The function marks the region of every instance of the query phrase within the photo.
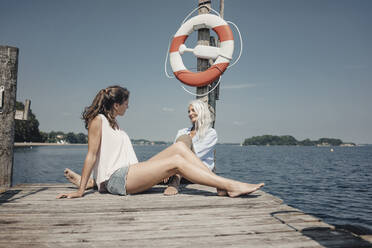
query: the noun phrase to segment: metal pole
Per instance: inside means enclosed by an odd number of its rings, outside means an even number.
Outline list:
[[[15,47],[5,46],[0,46],[0,118],[0,190],[10,187],[12,182],[13,157],[14,139],[14,124],[16,97],[17,82],[18,60],[19,49]]]

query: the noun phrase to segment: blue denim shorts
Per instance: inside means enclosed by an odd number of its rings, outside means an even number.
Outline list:
[[[112,174],[107,182],[107,183],[106,187],[108,192],[115,195],[127,195],[126,188],[126,178],[129,170],[129,166],[125,166],[118,169]]]

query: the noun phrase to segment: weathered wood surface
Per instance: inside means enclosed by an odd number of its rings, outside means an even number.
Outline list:
[[[202,28],[197,30],[198,36],[197,43],[198,45],[202,45],[209,46],[210,36],[210,30],[207,28]],[[210,12],[209,9],[210,7],[211,9],[211,5],[210,1],[200,0],[198,0],[198,6],[205,6],[207,7],[202,7],[198,9],[198,14],[205,14]],[[205,59],[197,58],[197,71],[204,71],[208,69],[210,67],[208,59]],[[202,86],[196,88],[196,94],[198,95],[202,95],[207,93],[209,88],[208,86]],[[205,102],[209,103],[209,95],[205,95],[207,96],[197,96],[196,99],[200,98],[204,99]]]
[[[279,199],[263,191],[259,191],[249,196],[234,198],[216,196],[212,188],[196,185],[188,185],[183,187],[181,194],[174,196],[162,196],[164,186],[157,186],[146,193],[122,197],[90,191],[83,199],[55,199],[58,193],[76,190],[69,184],[34,184],[16,186],[0,195],[0,247],[160,247],[372,247],[370,243],[346,231],[338,230],[314,217],[286,205]]]
[[[12,170],[13,162],[14,125],[14,121],[16,98],[17,81],[18,61],[18,55],[19,51],[17,47],[3,46],[0,45],[0,87],[1,91],[0,114],[0,192],[11,185]]]

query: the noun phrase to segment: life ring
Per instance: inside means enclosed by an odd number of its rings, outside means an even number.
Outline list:
[[[227,22],[217,15],[207,14],[201,14],[190,19],[181,26],[174,36],[169,50],[170,56],[170,63],[174,74],[176,78],[186,85],[199,87],[207,85],[217,80],[226,69],[228,66],[232,57],[234,49],[234,40],[232,31]],[[194,28],[199,26],[212,29],[217,33],[220,43],[220,47],[217,47],[198,45],[193,49],[186,48],[184,44],[189,35],[194,31]],[[205,71],[199,72],[191,72],[185,67],[181,56],[185,51],[189,52],[193,52],[196,57],[207,59],[216,59],[212,66]]]

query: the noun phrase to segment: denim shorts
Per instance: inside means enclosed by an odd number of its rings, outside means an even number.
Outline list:
[[[115,195],[127,195],[126,188],[126,178],[129,170],[129,166],[125,166],[118,169],[112,174],[107,182],[107,183],[106,187],[108,192]]]

